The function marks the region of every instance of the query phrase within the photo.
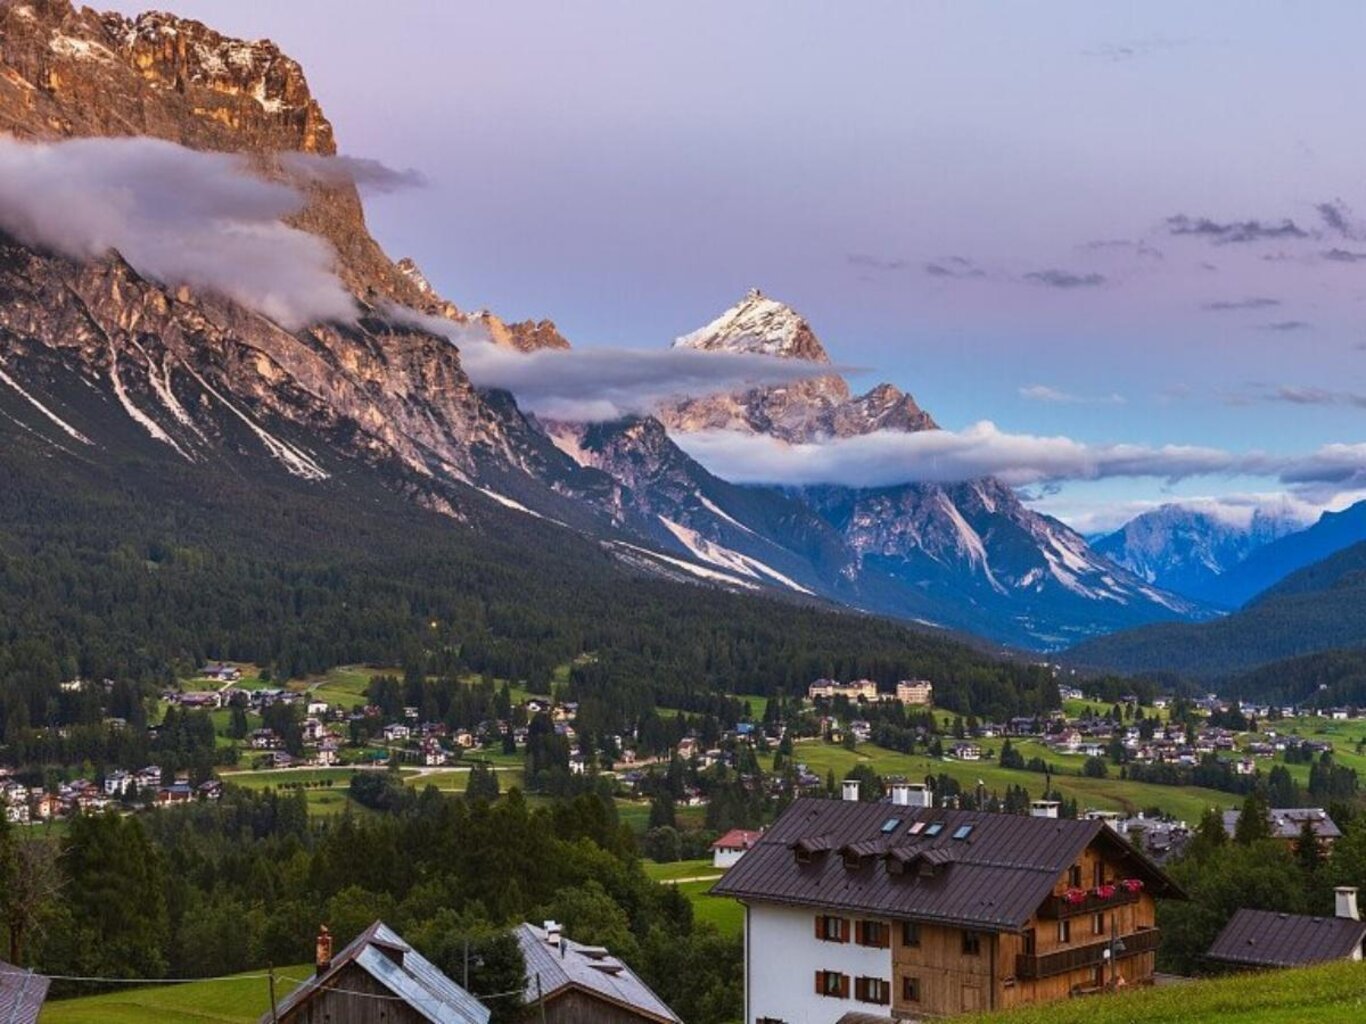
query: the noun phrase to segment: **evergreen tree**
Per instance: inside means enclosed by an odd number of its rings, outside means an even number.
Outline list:
[[[1264,797],[1259,791],[1253,790],[1246,798],[1242,807],[1234,833],[1234,842],[1246,846],[1271,837],[1271,826],[1268,806]]]

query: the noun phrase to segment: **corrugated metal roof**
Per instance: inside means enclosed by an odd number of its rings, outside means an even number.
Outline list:
[[[1225,962],[1264,966],[1291,966],[1347,958],[1366,941],[1366,922],[1338,917],[1319,917],[1278,913],[1271,911],[1240,909],[1216,939],[1208,954],[1209,958]]]
[[[317,974],[285,998],[278,1006],[278,1014],[282,1017],[318,990],[327,988],[345,966],[354,964],[434,1024],[487,1024],[491,1014],[487,1008],[418,953],[395,932],[378,920],[363,932],[334,957],[331,966],[320,978]],[[381,950],[386,948],[402,954],[402,965]],[[269,1024],[273,1015],[268,1011],[260,1020],[260,1024]]]
[[[681,1024],[680,1018],[623,962],[600,949],[574,942],[561,935],[562,950],[549,944],[547,930],[525,922],[515,931],[526,963],[527,983],[524,998],[530,1004],[537,998],[537,979],[539,975],[541,994],[547,998],[567,987],[576,987],[667,1024]]]
[[[49,988],[50,981],[45,977],[0,961],[0,1024],[35,1024]]]
[[[985,930],[1016,930],[1023,927],[1053,889],[1059,877],[1092,841],[1107,845],[1157,894],[1182,895],[1158,868],[1104,823],[822,799],[801,799],[793,803],[751,851],[710,890],[718,895],[979,927]],[[827,853],[798,864],[794,848],[862,849],[875,840],[888,855],[863,859],[857,868],[846,867],[843,857]],[[939,869],[929,877],[912,870],[898,874],[887,871],[890,857],[905,862],[924,859]],[[912,824],[941,822],[942,831],[927,837],[928,827],[911,833]],[[881,828],[893,816],[902,820],[899,827],[884,835]],[[974,826],[966,839],[953,839],[953,833],[962,825]]]

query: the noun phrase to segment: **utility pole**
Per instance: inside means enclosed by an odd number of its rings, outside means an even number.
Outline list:
[[[469,950],[469,939],[467,935],[464,940],[463,949],[463,986],[468,993],[469,990],[469,969],[470,965]]]
[[[273,964],[268,967],[270,1000],[271,1004],[271,1016],[272,1024],[278,1024],[278,1012],[276,1000],[275,971],[274,973]]]
[[[546,1024],[546,1012],[540,974],[537,972],[536,979],[537,999],[541,1024]]]

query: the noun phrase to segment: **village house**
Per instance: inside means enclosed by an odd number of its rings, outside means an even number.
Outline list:
[[[953,744],[950,753],[956,759],[966,761],[976,761],[982,758],[982,748],[977,743],[962,742]]]
[[[1295,967],[1334,960],[1361,961],[1366,954],[1366,922],[1361,921],[1357,901],[1357,888],[1339,886],[1335,891],[1335,917],[1320,917],[1247,909],[1238,910],[1211,946],[1207,957],[1211,962],[1232,968],[1255,969]]]
[[[713,855],[713,867],[721,869],[728,869],[738,862],[745,853],[755,845],[763,835],[761,830],[732,829],[716,840],[711,847]]]
[[[1268,813],[1272,838],[1292,846],[1298,842],[1305,824],[1310,824],[1317,839],[1326,848],[1343,834],[1323,808],[1272,808]],[[1240,808],[1223,811],[1223,821],[1226,833],[1231,837],[1235,835],[1241,812]]]
[[[488,1024],[491,1011],[422,956],[383,922],[376,921],[334,957],[332,953],[332,940],[325,927],[316,941],[315,974],[260,1018],[260,1024],[324,1024],[328,1022],[382,1022],[392,1024]]]
[[[874,681],[863,679],[844,684],[828,679],[822,679],[810,684],[808,688],[808,698],[812,700],[843,697],[852,701],[861,700],[872,702],[879,701],[877,685]]]
[[[382,731],[383,741],[391,743],[399,743],[408,741],[411,735],[411,728],[407,725],[399,723],[392,723],[385,726]]]
[[[526,970],[523,1020],[531,1024],[681,1024],[680,1018],[624,963],[603,947],[579,944],[565,937],[558,923],[547,921],[541,927],[524,922],[514,932],[522,951]]]
[[[909,706],[930,706],[933,701],[933,683],[927,680],[904,680],[897,683],[895,694],[898,702]]]
[[[832,1024],[848,1013],[915,1018],[999,1009],[1152,982],[1160,933],[1155,925],[1155,896],[1183,896],[1163,872],[1102,822],[1058,819],[1057,804],[1039,803],[1036,817],[935,809],[924,787],[894,786],[892,803],[859,802],[857,782],[846,781],[844,801],[798,799],[711,891],[745,904],[746,1024],[778,1021]]]

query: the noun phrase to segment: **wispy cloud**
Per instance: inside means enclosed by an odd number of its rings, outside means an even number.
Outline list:
[[[1023,274],[1024,279],[1028,282],[1056,289],[1071,289],[1096,287],[1106,283],[1106,276],[1096,272],[1076,272],[1062,269],[1050,268]]]
[[[1342,390],[1335,390],[1312,386],[1290,385],[1281,385],[1261,392],[1252,396],[1256,400],[1308,406],[1349,406],[1366,409],[1366,394]]]
[[[1123,41],[1101,43],[1081,51],[1082,55],[1111,63],[1124,63],[1193,44],[1199,40],[1156,35]]]
[[[1127,401],[1123,396],[1116,393],[1102,396],[1089,396],[1072,393],[1052,386],[1038,384],[1018,388],[1019,395],[1028,400],[1054,404],[1100,405],[1118,405],[1123,404]]]
[[[477,387],[510,391],[522,409],[549,418],[580,422],[606,421],[630,414],[650,414],[669,401],[783,384],[835,373],[848,368],[771,356],[703,351],[689,348],[637,349],[608,347],[524,352],[494,344],[483,327],[459,323],[392,305],[384,311],[392,319],[448,338],[460,348],[461,365]]]
[[[1335,247],[1320,253],[1321,257],[1327,261],[1351,264],[1366,262],[1366,252],[1353,251]]]
[[[909,266],[905,259],[882,257],[864,253],[856,253],[847,255],[847,262],[852,266],[868,270],[887,272],[897,272],[905,269]]]
[[[951,256],[923,264],[923,270],[926,274],[936,277],[967,279],[984,277],[986,272],[970,259],[959,256]]]
[[[331,185],[353,184],[363,191],[384,194],[424,186],[428,183],[424,175],[413,169],[396,170],[375,159],[341,155],[330,156],[310,153],[286,152],[278,157],[283,168],[303,178]]]
[[[1258,329],[1271,332],[1287,333],[1303,331],[1312,329],[1313,324],[1302,320],[1282,320],[1259,325]]]
[[[1085,251],[1100,253],[1126,253],[1143,258],[1153,260],[1164,260],[1164,254],[1157,248],[1142,240],[1116,239],[1101,239],[1084,243],[1080,248]]]
[[[282,220],[302,209],[303,199],[294,188],[255,177],[245,156],[197,151],[166,142],[143,138],[82,139],[48,143],[24,143],[0,137],[0,228],[22,241],[79,260],[99,259],[115,249],[141,274],[170,286],[185,285],[222,295],[294,329],[319,320],[353,319],[356,306],[332,270],[336,254],[322,238],[286,225]]]
[[[1201,308],[1207,311],[1230,311],[1264,309],[1279,306],[1281,300],[1265,297],[1250,297],[1239,300],[1225,300],[1215,301],[1203,304]]]
[[[1270,240],[1301,239],[1311,237],[1307,231],[1288,218],[1272,221],[1253,219],[1225,222],[1219,222],[1207,217],[1191,217],[1184,214],[1167,217],[1166,222],[1168,233],[1174,236],[1195,236],[1204,238],[1217,245],[1249,243]]]
[[[1327,230],[1349,240],[1366,240],[1366,229],[1356,217],[1351,209],[1341,198],[1318,204],[1316,209]]]
[[[1062,436],[1049,437],[1007,433],[985,420],[960,431],[936,430],[911,433],[888,431],[816,443],[788,444],[771,436],[728,431],[676,434],[676,442],[716,475],[740,483],[798,486],[826,484],[856,487],[882,487],[910,483],[956,483],[993,476],[1014,487],[1121,478],[1148,478],[1175,482],[1201,476],[1254,476],[1278,479],[1283,486],[1317,488],[1319,493],[1361,487],[1366,481],[1366,444],[1329,444],[1304,455],[1274,456],[1261,452],[1237,453],[1210,447],[1179,445],[1090,444]]]

